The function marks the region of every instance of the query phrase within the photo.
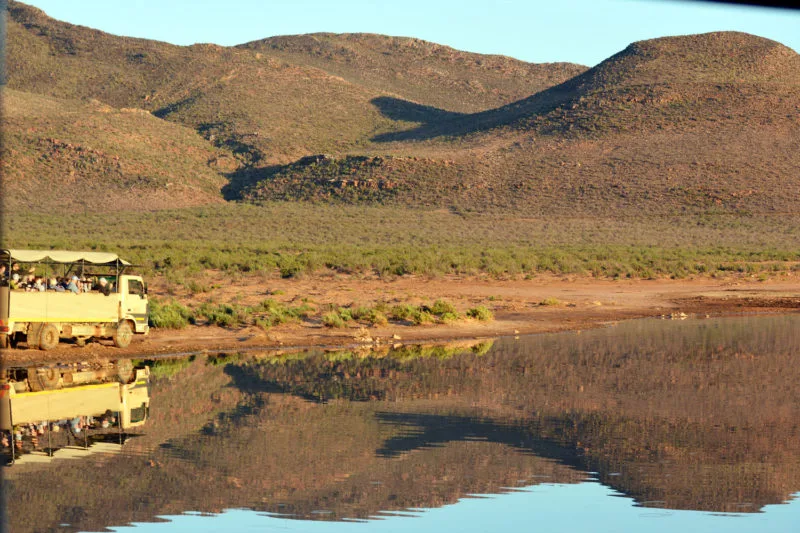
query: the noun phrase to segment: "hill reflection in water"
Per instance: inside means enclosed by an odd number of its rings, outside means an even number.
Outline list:
[[[217,513],[234,507],[315,520],[366,519],[387,512],[437,507],[474,494],[493,494],[542,483],[576,484],[591,477],[645,507],[747,513],[789,500],[800,488],[800,393],[796,386],[800,373],[793,361],[800,349],[800,315],[680,321],[642,320],[590,332],[534,336],[456,347],[406,347],[375,352],[309,352],[276,356],[212,357],[153,366],[150,418],[141,436],[126,443],[122,454],[93,456],[91,461],[62,463],[56,468],[7,468],[5,485],[12,531],[31,531],[66,523],[77,529],[95,529],[192,511]]]

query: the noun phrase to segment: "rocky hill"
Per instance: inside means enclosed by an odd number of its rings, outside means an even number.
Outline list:
[[[36,210],[41,207],[90,211],[101,209],[148,209],[199,205],[220,202],[219,189],[225,182],[221,172],[238,168],[236,160],[226,152],[215,148],[193,130],[159,119],[138,108],[113,108],[97,100],[85,101],[66,100],[6,89],[3,96],[4,124],[2,170],[4,190],[3,201],[4,207]]]
[[[352,165],[323,163],[321,179],[317,161],[306,159],[265,176],[244,191],[245,198],[310,198],[315,190],[317,200],[377,201],[416,205],[456,206],[477,209],[495,206],[539,213],[634,213],[645,207],[650,212],[667,213],[709,210],[743,212],[791,212],[798,204],[798,142],[800,131],[800,55],[778,43],[742,33],[723,32],[694,36],[665,38],[635,43],[609,59],[570,80],[512,104],[478,113],[446,117],[403,132],[377,136],[374,140],[390,150],[407,156],[424,155],[400,166],[375,159],[366,171]],[[390,183],[381,194],[345,193],[343,187],[379,188]]]
[[[532,64],[504,56],[473,54],[418,39],[370,34],[320,34],[274,37],[245,44],[238,47],[270,54],[294,64],[318,68],[339,76],[353,83],[380,91],[392,93],[412,101],[459,113],[473,113],[513,102],[565,81],[585,71],[586,67],[570,63]]]
[[[74,175],[76,195],[86,197],[99,187],[112,196],[124,196],[140,183],[170,183],[169,196],[177,207],[226,200],[339,202],[456,208],[460,210],[513,210],[527,214],[575,214],[600,215],[703,212],[767,213],[796,211],[800,201],[800,55],[779,43],[743,33],[725,32],[639,41],[591,69],[567,63],[534,65],[503,57],[472,54],[415,39],[365,34],[321,34],[275,37],[231,47],[197,45],[186,47],[117,36],[52,20],[39,10],[11,1],[8,28],[8,86],[16,92],[6,99],[8,202],[32,209],[51,206],[49,198],[26,202],[32,188],[45,186],[53,174]],[[46,155],[52,139],[127,160],[138,172],[113,172],[103,158],[68,158],[55,165]],[[97,129],[93,115],[100,106],[108,110],[107,120],[147,116],[147,136],[118,138],[126,124]],[[45,98],[86,118],[42,124],[24,100]],[[176,138],[190,139],[196,149],[175,148],[183,157],[165,159],[147,151],[176,142]],[[164,207],[157,194],[148,194],[135,207],[120,200],[106,205],[147,209]]]
[[[327,40],[349,42],[330,60],[312,48],[288,48],[283,42],[322,42],[323,36],[279,38],[237,47],[199,45],[180,47],[158,42],[116,36],[50,19],[41,10],[11,1],[9,12],[8,78],[10,88],[69,99],[94,98],[112,106],[142,108],[159,117],[194,128],[211,141],[240,155],[246,164],[286,163],[310,153],[347,150],[367,143],[372,136],[405,128],[419,119],[413,115],[431,105],[459,112],[483,110],[506,103],[565,80],[586,68],[576,65],[531,65],[508,58],[465,53],[410,39],[395,39],[414,45],[394,47],[381,36],[329,36]],[[438,77],[412,76],[398,80],[398,74],[417,62],[420,48],[432,50],[424,68],[439,73]],[[468,92],[457,87],[472,87]]]

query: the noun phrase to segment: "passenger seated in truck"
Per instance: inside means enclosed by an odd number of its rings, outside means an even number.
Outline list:
[[[20,287],[20,277],[18,273],[13,273],[10,280],[9,285],[11,289],[19,289]]]
[[[24,280],[21,284],[21,288],[23,288],[28,292],[36,290],[36,277],[34,273],[30,273],[25,276]]]
[[[78,294],[80,293],[79,280],[80,279],[76,276],[72,276],[71,280],[69,282],[66,287],[66,290],[73,293]]]
[[[101,277],[98,282],[98,291],[107,296],[109,296],[111,292],[111,286],[106,279],[107,278]]]

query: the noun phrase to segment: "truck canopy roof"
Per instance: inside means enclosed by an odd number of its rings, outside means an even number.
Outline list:
[[[6,249],[0,251],[0,263],[17,262],[31,263],[36,262],[56,263],[63,264],[86,263],[95,265],[112,266],[130,266],[130,263],[119,258],[117,254],[106,252],[99,252],[44,250],[32,250]]]

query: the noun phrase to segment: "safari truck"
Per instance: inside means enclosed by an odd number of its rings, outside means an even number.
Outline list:
[[[17,452],[22,452],[23,433],[31,428],[38,428],[45,433],[57,431],[56,426],[64,427],[64,432],[75,431],[69,424],[82,424],[85,436],[90,430],[89,421],[101,431],[116,431],[121,433],[144,424],[149,416],[149,368],[145,366],[134,368],[130,360],[114,361],[89,365],[76,363],[24,368],[5,368],[0,377],[0,431],[4,438],[4,448],[9,448],[13,459],[15,454],[14,438],[19,439]]]
[[[92,338],[111,338],[117,347],[124,348],[129,345],[134,334],[145,334],[149,333],[148,316],[149,308],[146,287],[141,276],[126,274],[125,270],[132,265],[113,253],[101,252],[2,249],[0,255],[0,348],[15,347],[20,342],[26,342],[28,347],[49,350],[55,348],[61,339],[74,339],[80,346]],[[18,273],[39,279],[25,287]],[[59,279],[72,281],[73,287],[50,283]]]

